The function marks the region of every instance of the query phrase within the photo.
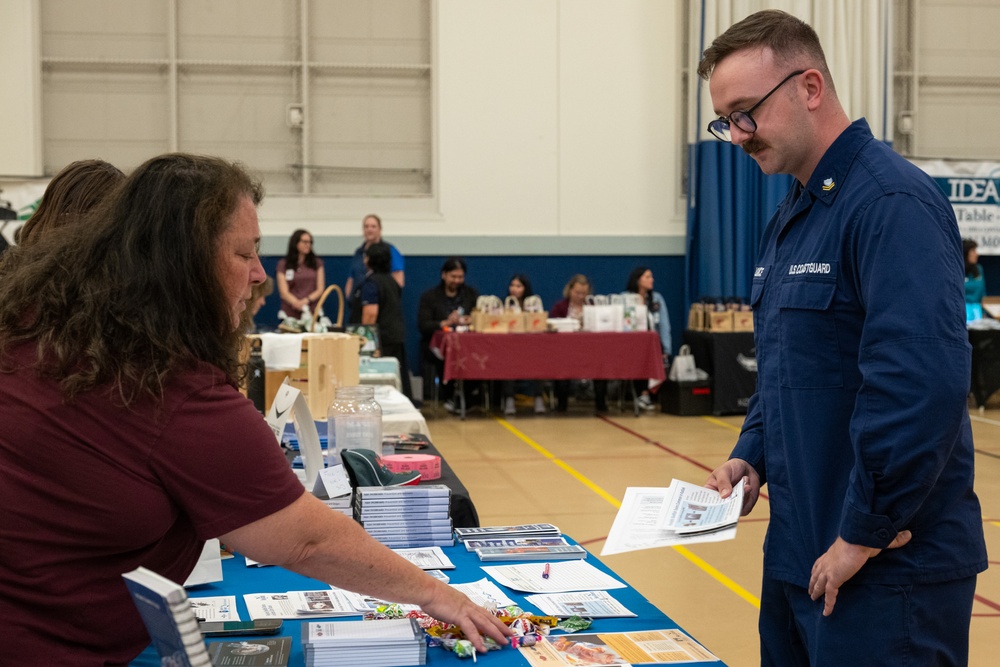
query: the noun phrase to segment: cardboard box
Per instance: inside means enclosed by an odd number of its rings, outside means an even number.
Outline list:
[[[751,332],[754,330],[753,321],[753,311],[733,311],[733,331],[747,332]]]
[[[733,331],[733,311],[725,310],[727,311],[713,311],[706,313],[706,320],[708,324],[708,330],[712,332],[729,332]]]
[[[698,302],[691,305],[689,312],[688,323],[688,329],[694,331],[702,331],[705,327],[705,308],[703,303]]]
[[[320,334],[284,334],[301,337],[300,368],[293,370],[265,370],[265,407],[268,411],[280,386],[287,376],[293,385],[300,390],[308,402],[310,410],[316,420],[325,418],[328,408],[334,397],[336,386],[354,386],[360,384],[360,349],[365,339],[354,334],[344,333],[324,333]]]
[[[713,400],[711,384],[711,380],[698,380],[700,381],[682,382],[667,381],[660,391],[662,412],[682,416],[695,416],[712,414],[713,408]]]

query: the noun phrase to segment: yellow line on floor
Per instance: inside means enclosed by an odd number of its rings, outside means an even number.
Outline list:
[[[518,438],[533,448],[544,457],[550,460],[595,493],[613,505],[616,509],[620,508],[620,501],[592,482],[586,477],[561,460],[557,458],[549,451],[516,428],[507,421],[499,417],[494,417],[500,424]]]
[[[621,506],[620,501],[566,463],[560,459],[501,417],[494,417],[497,422],[519,439],[534,449],[544,457],[550,460],[595,493],[607,501],[618,510]],[[674,546],[673,549],[727,588],[754,606],[759,609],[760,603],[759,599],[730,578],[683,546]],[[704,418],[727,427],[732,427],[725,422],[708,417]]]
[[[701,418],[706,421],[715,425],[731,430],[738,432],[741,432],[742,428],[741,426],[734,425],[712,416],[702,416]]]

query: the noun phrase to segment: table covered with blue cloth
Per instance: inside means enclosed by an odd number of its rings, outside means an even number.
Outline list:
[[[325,584],[278,567],[246,567],[244,558],[239,554],[223,562],[224,581],[187,589],[191,598],[235,595],[241,620],[250,620],[242,595],[254,593],[278,593],[290,591],[321,590],[328,588]],[[630,632],[644,630],[671,629],[680,627],[630,586],[624,588],[609,590],[610,594],[637,617],[596,619],[588,632]],[[477,581],[488,575],[479,567],[483,564],[474,553],[467,551],[460,542],[456,546],[444,548],[445,553],[455,565],[455,569],[446,571],[452,583],[465,583]],[[346,619],[312,618],[305,620],[285,620],[280,636],[292,637],[293,645],[289,663],[290,667],[301,667],[304,663],[302,640],[302,626],[309,621],[357,620],[361,617],[347,617]],[[510,646],[479,655],[477,664],[497,667],[524,666],[528,663]],[[462,659],[440,647],[429,647],[427,651],[427,665],[472,665],[472,660]],[[151,646],[132,663],[132,667],[151,667],[160,663]],[[524,595],[505,588],[504,592],[527,611],[538,613],[533,607],[524,602]],[[587,562],[627,584],[616,574],[592,555],[588,555]],[[698,663],[725,666],[720,662]],[[488,565],[504,565],[496,562]]]

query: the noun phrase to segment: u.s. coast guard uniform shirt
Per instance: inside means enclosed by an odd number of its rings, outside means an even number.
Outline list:
[[[970,353],[964,315],[963,263],[959,233],[950,204],[931,179],[874,138],[864,119],[854,122],[830,147],[804,188],[796,183],[764,231],[752,287],[759,384],[732,456],[749,461],[768,484],[771,512],[764,557],[765,575],[806,587],[814,561],[841,535],[847,542],[884,549],[901,529],[912,530],[912,542],[901,548],[884,551],[865,565],[853,580],[876,583],[937,582],[970,576],[984,570],[987,565],[979,502],[973,491],[973,443],[966,402],[970,383]]]

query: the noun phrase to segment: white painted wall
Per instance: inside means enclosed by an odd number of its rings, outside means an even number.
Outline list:
[[[661,0],[439,0],[435,3],[435,131],[437,136],[436,202],[365,201],[354,205],[328,200],[327,205],[302,206],[299,199],[274,197],[266,201],[261,215],[266,234],[286,237],[297,226],[308,226],[317,234],[357,234],[366,210],[378,210],[393,237],[448,236],[475,244],[478,237],[537,237],[525,246],[528,252],[557,252],[559,245],[601,253],[632,246],[637,252],[682,247],[676,238],[685,234],[680,170],[683,139],[675,115],[680,112],[682,3]],[[638,249],[634,237],[662,237]],[[574,237],[606,237],[593,246]]]
[[[41,106],[40,57],[38,19],[38,0],[3,0],[0,4],[0,42],[3,50],[0,56],[0,88],[3,92],[4,100],[0,107],[0,176],[43,176],[41,133]]]

